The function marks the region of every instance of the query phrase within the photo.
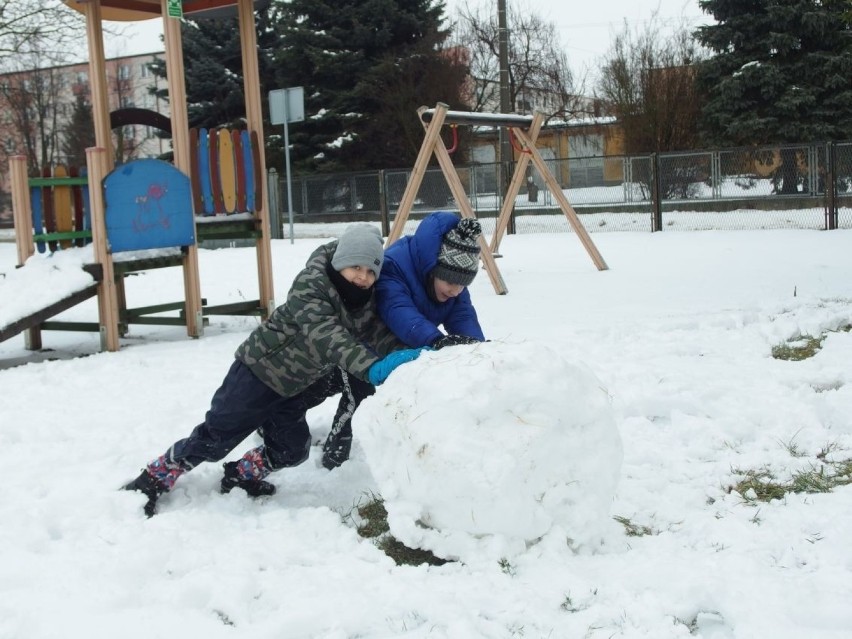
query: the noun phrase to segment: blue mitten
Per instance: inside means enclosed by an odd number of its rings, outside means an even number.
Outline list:
[[[415,360],[426,347],[400,350],[391,353],[384,358],[374,363],[370,368],[368,372],[368,380],[374,385],[379,385],[385,381],[392,371],[402,364]]]

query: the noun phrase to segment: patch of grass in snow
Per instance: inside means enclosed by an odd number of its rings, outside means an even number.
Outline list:
[[[821,348],[825,335],[818,338],[811,336],[803,336],[799,338],[772,347],[772,357],[776,359],[788,361],[801,361],[814,356]]]
[[[655,531],[651,528],[647,526],[637,524],[628,518],[621,516],[614,516],[613,519],[624,526],[627,536],[638,537],[655,534]]]
[[[797,338],[772,347],[772,357],[776,359],[790,361],[801,361],[814,356],[821,348],[823,342],[830,331],[822,334],[818,337],[808,335],[804,335]],[[850,332],[852,329],[852,323],[838,328],[835,332]]]
[[[407,565],[418,566],[425,563],[429,565],[442,565],[449,561],[438,557],[428,550],[409,548],[391,535],[387,519],[387,513],[382,498],[372,494],[368,501],[355,507],[360,519],[356,529],[360,536],[367,539],[374,539],[377,547],[394,560],[397,565]]]
[[[379,541],[378,546],[383,552],[394,560],[397,565],[405,565],[418,566],[424,564],[435,566],[441,566],[449,561],[435,556],[431,551],[420,549],[413,549],[406,546],[390,535],[385,535]]]
[[[357,527],[357,531],[360,536],[366,538],[375,538],[389,532],[389,527],[387,521],[387,512],[381,498],[373,496],[367,503],[360,505],[357,509],[358,514],[361,518],[361,522]]]
[[[510,576],[513,577],[516,575],[516,570],[513,564],[508,559],[504,557],[499,560],[498,564],[500,567],[501,571]]]
[[[779,481],[768,469],[752,470],[735,470],[735,474],[743,476],[738,482],[728,487],[728,492],[738,492],[746,502],[768,502],[774,499],[782,499],[789,493],[829,493],[836,487],[852,484],[852,459],[828,461],[825,457],[830,447],[817,455],[817,461],[806,470],[796,471],[788,481]]]

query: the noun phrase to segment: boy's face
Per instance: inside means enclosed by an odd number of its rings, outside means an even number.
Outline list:
[[[463,285],[450,283],[436,277],[434,279],[434,287],[435,297],[441,304],[451,299],[457,297],[465,288]]]
[[[368,289],[376,282],[376,275],[370,268],[363,266],[354,266],[342,269],[340,273],[347,281],[363,289]]]

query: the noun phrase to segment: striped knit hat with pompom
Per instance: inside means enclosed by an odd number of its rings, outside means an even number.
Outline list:
[[[470,286],[478,271],[480,250],[477,242],[481,232],[481,227],[479,221],[473,218],[464,218],[459,221],[458,225],[445,234],[439,252],[437,265],[431,273],[434,277],[449,283]]]

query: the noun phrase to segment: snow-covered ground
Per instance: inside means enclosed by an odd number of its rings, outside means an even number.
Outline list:
[[[219,464],[204,464],[182,479],[151,520],[142,515],[143,497],[117,489],[200,421],[238,346],[257,320],[216,316],[198,341],[174,327],[133,326],[118,353],[99,353],[95,334],[45,332],[43,353],[29,354],[20,335],[0,345],[0,461],[6,470],[0,496],[0,638],[145,638],[155,635],[214,638],[559,637],[849,638],[852,634],[852,486],[821,493],[795,493],[767,502],[731,489],[750,472],[766,472],[785,484],[801,471],[834,472],[852,456],[852,337],[852,231],[793,230],[653,233],[615,232],[591,236],[610,269],[598,272],[573,233],[507,235],[497,262],[510,293],[498,297],[483,272],[471,289],[489,343],[431,353],[400,368],[356,414],[353,458],[337,471],[323,470],[316,446],[306,464],[273,475],[279,493],[262,501],[218,493]],[[202,293],[211,305],[252,298],[258,294],[253,249],[200,250]],[[457,560],[438,566],[399,566],[356,530],[359,508],[384,491],[394,535]],[[127,293],[133,307],[181,299],[182,283],[178,269],[159,269],[128,278]],[[276,296],[283,301],[292,278],[321,239],[300,234],[272,243]],[[825,337],[816,356],[801,361],[774,360],[771,348],[805,336]],[[333,401],[308,413],[314,439],[320,443],[331,425]],[[0,272],[13,281],[14,244],[0,242]],[[66,319],[96,319],[94,299],[65,312]],[[6,283],[0,306],[35,292]],[[236,448],[229,460],[257,442],[253,439]]]

